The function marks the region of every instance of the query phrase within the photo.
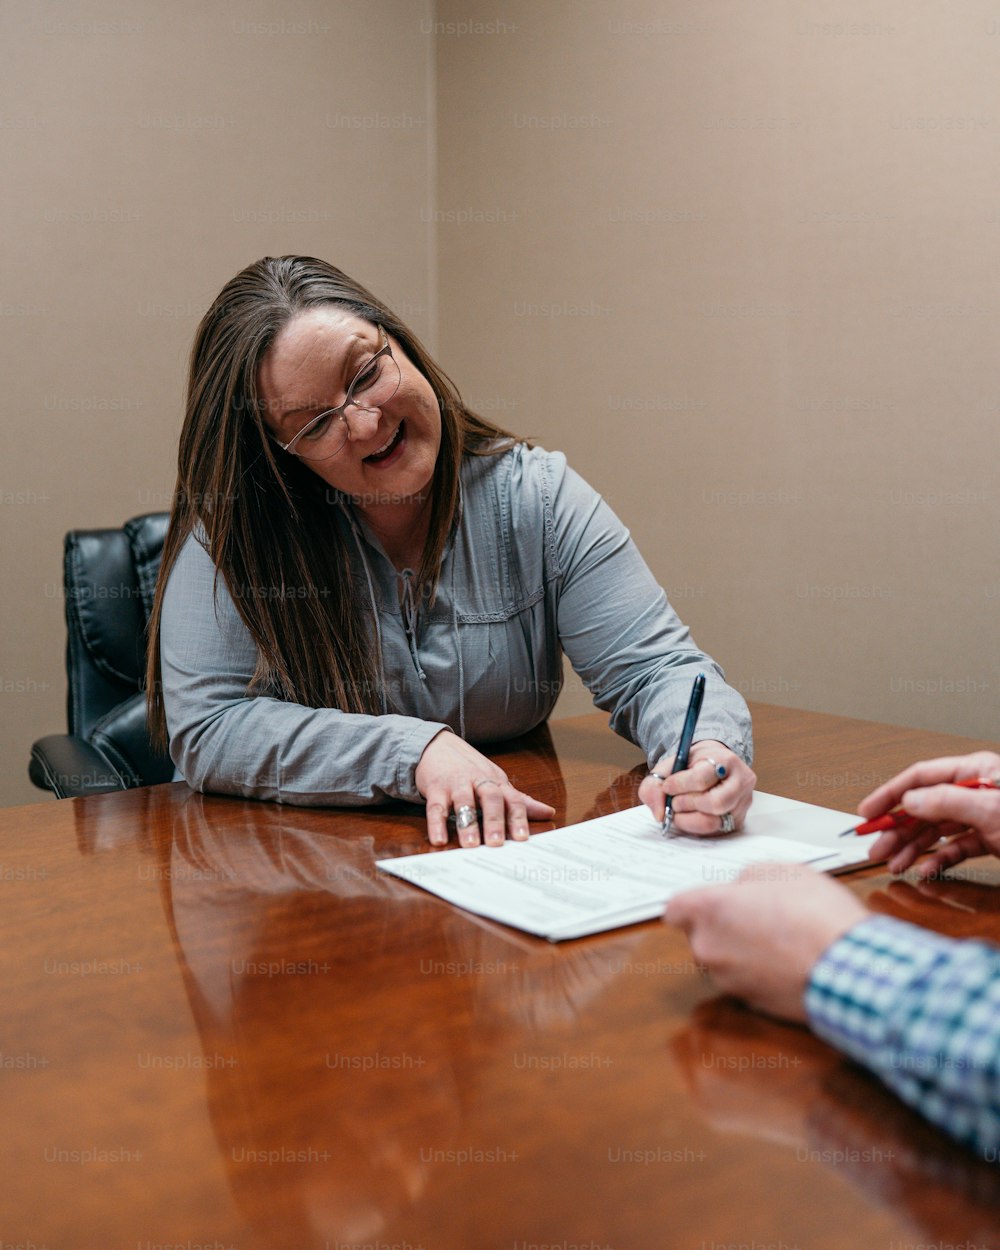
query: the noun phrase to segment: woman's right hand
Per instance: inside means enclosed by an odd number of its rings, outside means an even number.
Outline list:
[[[934,876],[970,857],[993,853],[1000,856],[1000,789],[969,789],[947,784],[976,777],[1000,780],[1000,755],[986,750],[959,757],[946,757],[914,764],[864,798],[858,810],[866,820],[877,818],[898,806],[917,819],[914,825],[884,832],[870,849],[871,859],[887,859],[891,873],[905,872],[924,852],[935,849],[918,867],[920,877]],[[936,846],[945,834],[950,840]]]
[[[528,820],[550,820],[555,814],[554,808],[516,789],[502,769],[451,731],[445,730],[438,734],[425,748],[415,771],[416,786],[426,802],[428,839],[434,846],[448,843],[448,816],[465,806],[482,812],[482,829],[478,821],[458,830],[459,843],[465,848],[480,845],[480,834],[487,845],[502,845],[507,835],[516,840],[525,840],[529,837]]]

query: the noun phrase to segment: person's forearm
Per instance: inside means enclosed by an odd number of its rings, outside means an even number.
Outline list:
[[[184,723],[170,724],[170,743],[173,760],[189,785],[200,791],[231,794],[299,805],[365,805],[391,799],[422,801],[413,774],[426,745],[447,726],[399,715],[369,716],[343,713],[334,709],[310,709],[268,698],[246,699],[200,721],[189,708]]]
[[[646,687],[621,706],[617,715],[616,731],[636,742],[646,753],[651,767],[656,760],[675,752],[694,673],[702,671],[707,677],[705,696],[695,735],[695,742],[710,740],[723,743],[747,764],[753,763],[753,744],[750,714],[742,697],[728,685],[712,658],[698,652],[683,664],[663,665],[652,674]]]
[[[907,1103],[991,1161],[997,1161],[1000,1144],[1000,949],[980,942],[953,940],[887,917],[872,917],[855,926],[827,950],[813,969],[805,999],[810,1023],[816,1033],[874,1072]]]
[[[170,578],[164,601],[160,646],[164,702],[172,757],[184,779],[195,789],[302,805],[364,805],[391,798],[421,801],[413,773],[425,747],[446,725],[403,715],[365,715],[305,706],[266,696],[248,697],[257,662],[257,649],[204,548],[191,538],[185,545]]]

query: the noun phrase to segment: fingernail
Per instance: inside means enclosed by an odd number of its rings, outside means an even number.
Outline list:
[[[518,827],[514,829],[512,837],[516,840],[527,840],[529,836],[528,828]]]
[[[494,846],[502,844],[504,840],[504,835],[497,831],[491,831],[485,835],[487,844]]]
[[[925,807],[925,797],[920,791],[911,791],[904,795],[902,799],[902,806],[912,814],[919,814]]]

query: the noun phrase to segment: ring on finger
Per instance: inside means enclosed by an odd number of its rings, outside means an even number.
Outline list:
[[[456,809],[456,828],[461,831],[473,825],[478,824],[478,817],[475,808],[468,805],[462,805]]]
[[[731,812],[727,812],[722,814],[720,819],[721,823],[720,827],[723,834],[732,834],[735,830],[735,818]]]
[[[649,776],[652,777],[661,782],[665,781],[666,777],[660,773],[654,770],[655,771],[650,771]]]
[[[477,780],[473,785],[473,789],[476,790],[481,786],[486,784],[498,786],[502,784],[495,780],[487,778]]]

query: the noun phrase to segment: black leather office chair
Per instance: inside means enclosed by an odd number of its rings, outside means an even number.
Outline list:
[[[32,746],[29,772],[32,782],[62,798],[137,787],[171,780],[174,768],[168,756],[154,751],[147,732],[142,684],[145,666],[146,634],[168,521],[167,513],[152,513],[133,518],[120,529],[73,531],[66,535],[64,547],[64,592],[68,636],[66,658],[68,681],[67,714],[69,733],[45,736]]]

